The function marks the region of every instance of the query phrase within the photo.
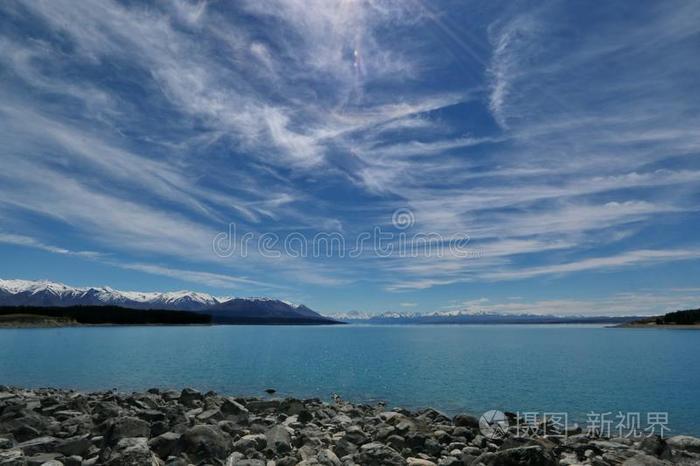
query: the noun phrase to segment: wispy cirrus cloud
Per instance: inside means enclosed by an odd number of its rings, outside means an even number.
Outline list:
[[[198,267],[227,267],[233,277],[316,286],[415,290],[478,281],[510,281],[625,268],[626,264],[687,263],[672,251],[696,251],[694,229],[700,184],[697,83],[698,8],[691,2],[680,2],[673,10],[652,5],[625,6],[624,18],[610,5],[596,5],[597,21],[583,20],[578,7],[554,2],[532,8],[467,7],[438,2],[282,0],[229,4],[180,0],[168,3],[9,1],[0,6],[6,20],[0,28],[2,180],[0,205],[7,234],[32,236],[40,244],[51,244],[46,225],[60,224],[67,244],[85,240],[86,248],[152,259],[166,269],[186,270],[174,262],[187,261]],[[378,225],[389,226],[392,211],[409,207],[417,220],[411,232],[466,233],[479,256],[470,258],[358,258],[354,261],[250,258],[225,264],[211,253],[211,239],[231,221],[250,233],[334,230],[353,237]],[[679,232],[667,241],[655,234],[659,228]]]

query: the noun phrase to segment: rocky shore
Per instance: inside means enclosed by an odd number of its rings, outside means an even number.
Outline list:
[[[172,466],[205,465],[249,466],[340,465],[484,466],[625,465],[700,465],[700,439],[684,436],[670,438],[614,439],[591,438],[577,430],[566,432],[566,436],[522,438],[511,435],[492,440],[482,435],[476,418],[465,414],[450,418],[434,410],[409,411],[398,409],[390,410],[382,405],[360,405],[347,403],[337,398],[331,401],[264,398],[235,398],[188,389],[173,391],[150,390],[146,392],[127,394],[112,392],[84,393],[53,389],[26,390],[0,386],[0,466],[168,465]]]

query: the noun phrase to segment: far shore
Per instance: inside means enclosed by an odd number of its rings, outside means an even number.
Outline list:
[[[664,324],[660,325],[655,323],[640,323],[630,322],[609,327],[612,328],[635,328],[658,329],[689,329],[696,330],[700,329],[700,324]]]

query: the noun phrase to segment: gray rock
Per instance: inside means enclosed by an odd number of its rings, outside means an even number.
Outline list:
[[[447,457],[442,457],[438,462],[438,466],[461,466],[463,465],[462,460],[454,456],[445,456]]]
[[[5,466],[26,466],[27,464],[26,458],[22,450],[18,449],[10,449],[12,450],[0,451],[0,465]]]
[[[291,436],[287,428],[280,425],[274,426],[265,433],[267,448],[268,448],[276,453],[281,454],[291,451]]]
[[[666,441],[669,446],[675,450],[682,450],[696,453],[700,453],[700,438],[690,436],[680,435],[679,436],[675,436],[668,439]]]
[[[92,442],[90,440],[89,435],[84,435],[80,436],[77,436],[61,440],[56,447],[56,450],[66,456],[85,456],[86,454],[92,446]]]
[[[0,437],[0,450],[9,449],[13,447],[14,445],[14,440],[11,438],[4,437]]]
[[[324,449],[318,453],[317,458],[318,463],[324,466],[341,466],[341,462],[337,456],[332,450],[328,449]]]
[[[661,458],[670,459],[672,455],[671,449],[668,445],[666,441],[662,438],[656,435],[644,438],[639,445],[639,449],[645,453],[649,455],[655,456]]]
[[[267,437],[263,434],[250,434],[242,437],[233,444],[233,449],[239,452],[245,452],[249,450],[261,450],[265,448],[267,444]]]
[[[104,462],[105,466],[159,466],[159,462],[157,456],[149,449],[146,438],[123,438],[119,440],[115,446],[109,453]]]
[[[202,401],[203,395],[198,391],[194,389],[190,388],[185,388],[180,392],[179,402],[185,406],[190,407],[195,407],[199,404],[197,403]]]
[[[127,416],[115,419],[109,427],[104,439],[107,445],[112,446],[117,444],[122,438],[133,438],[150,437],[150,425],[145,421],[139,418]]]
[[[622,466],[665,466],[671,464],[668,462],[660,459],[646,454],[640,453],[622,462]]]
[[[209,425],[197,425],[186,431],[182,436],[184,450],[190,456],[198,461],[207,460],[215,458],[221,459],[225,459],[231,451],[231,440],[217,427]]]
[[[358,462],[364,466],[397,465],[405,465],[406,461],[397,451],[383,444],[377,442],[373,442],[363,445],[360,449],[359,458]]]
[[[27,457],[27,466],[64,466],[62,462],[61,462],[56,459],[62,457],[62,455],[55,453],[40,453]]]
[[[453,418],[453,422],[455,426],[460,427],[466,427],[475,429],[479,429],[479,422],[478,418],[470,415],[464,414],[459,414]]]
[[[60,441],[54,437],[48,436],[44,436],[23,442],[17,445],[16,448],[21,449],[25,455],[30,456],[39,453],[46,453],[55,451],[56,448]]]
[[[493,453],[485,453],[481,455],[474,460],[474,464],[482,463],[486,466],[556,466],[557,462],[551,453],[547,452],[541,446],[531,446],[529,447],[521,447],[509,449]]]
[[[82,466],[83,462],[83,458],[80,456],[69,456],[64,459],[63,462],[65,466]]]
[[[437,466],[437,464],[431,461],[424,459],[412,457],[408,457],[410,458],[407,458],[407,465],[410,466]]]
[[[166,432],[148,441],[149,448],[157,454],[161,459],[166,459],[170,456],[176,456],[182,451],[181,440],[181,434],[170,432]]]

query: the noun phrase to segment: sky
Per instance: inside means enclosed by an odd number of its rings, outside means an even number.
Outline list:
[[[450,309],[568,314],[650,314],[700,305],[700,5],[695,0],[668,2],[343,0],[137,1],[7,0],[0,3],[0,278],[57,280],[73,286],[101,286],[144,291],[188,289],[228,296],[270,296],[302,303],[320,312],[426,312]]]

